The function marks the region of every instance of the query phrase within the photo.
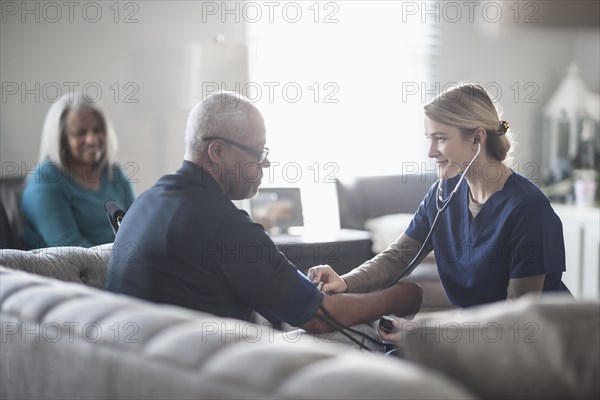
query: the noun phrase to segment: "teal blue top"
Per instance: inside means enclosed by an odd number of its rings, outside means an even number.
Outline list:
[[[103,204],[108,200],[114,200],[122,209],[127,210],[134,200],[134,194],[130,181],[117,165],[111,166],[112,174],[109,174],[109,166],[101,170],[100,187],[96,190],[84,188],[75,182],[73,178],[63,171],[54,163],[47,161],[36,167],[25,186],[22,199],[22,208],[26,221],[24,236],[25,243],[30,248],[37,248],[57,246],[76,246],[89,247],[114,241],[114,235]]]

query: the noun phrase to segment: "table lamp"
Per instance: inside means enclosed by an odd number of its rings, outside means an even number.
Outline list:
[[[579,75],[579,70],[576,64],[571,63],[567,69],[566,75],[544,108],[544,128],[545,134],[544,165],[546,173],[544,178],[547,183],[555,183],[569,179],[574,182],[575,199],[578,204],[592,205],[594,199],[596,187],[599,147],[597,132],[600,118],[600,111],[596,110],[598,99],[598,95],[589,92]]]

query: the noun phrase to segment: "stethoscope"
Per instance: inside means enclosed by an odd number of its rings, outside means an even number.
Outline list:
[[[443,196],[442,183],[443,179],[441,177],[438,184],[438,196],[436,196],[436,207],[438,214],[444,211],[458,190],[462,181],[464,180],[466,174],[473,163],[480,153],[481,147],[480,143],[476,142],[478,147],[475,155],[462,173],[460,178],[452,192],[448,196],[444,201]],[[440,201],[443,204],[440,208]]]
[[[384,288],[391,287],[403,278],[409,275],[416,267],[418,265],[425,247],[429,240],[434,230],[438,220],[439,215],[446,209],[457,192],[469,169],[479,155],[481,150],[481,145],[476,139],[475,141],[478,147],[475,155],[463,171],[455,187],[445,200],[443,197],[443,192],[442,188],[443,178],[440,178],[438,182],[438,193],[436,197],[436,206],[437,212],[429,231],[418,252],[411,262],[408,265],[400,274],[400,275]]]

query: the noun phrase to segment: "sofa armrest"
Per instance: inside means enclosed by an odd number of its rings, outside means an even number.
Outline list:
[[[26,251],[14,249],[0,249],[0,265],[13,269],[20,270],[34,274],[64,281],[79,283],[98,288],[103,288],[109,259],[113,244],[110,243],[90,248],[68,246],[43,248]]]

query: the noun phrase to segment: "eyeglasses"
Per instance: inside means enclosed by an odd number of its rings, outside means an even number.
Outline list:
[[[202,138],[203,141],[220,140],[224,142],[235,146],[258,158],[258,162],[260,163],[264,162],[268,155],[270,151],[268,147],[264,147],[263,150],[258,150],[254,148],[241,144],[229,139],[221,137],[213,136],[209,136],[211,137],[206,137]]]

